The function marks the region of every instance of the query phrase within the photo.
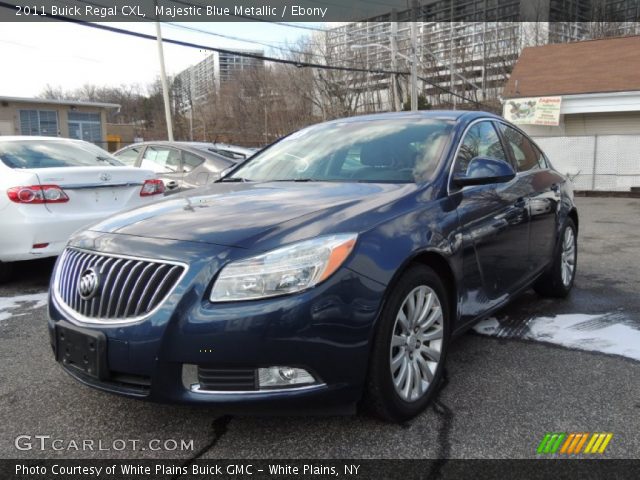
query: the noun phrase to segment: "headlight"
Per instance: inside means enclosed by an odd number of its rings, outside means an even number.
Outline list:
[[[277,296],[301,291],[312,287],[328,278],[342,265],[353,249],[358,234],[337,234],[300,242],[247,259],[230,263],[223,268],[214,284],[210,297],[211,302],[235,301],[256,299]]]

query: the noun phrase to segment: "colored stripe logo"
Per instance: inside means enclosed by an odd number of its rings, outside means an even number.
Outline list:
[[[537,449],[537,454],[560,454],[573,455],[582,453],[585,454],[603,454],[614,435],[611,433],[546,433]]]

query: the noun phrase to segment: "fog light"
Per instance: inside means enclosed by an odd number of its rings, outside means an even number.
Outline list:
[[[182,381],[185,388],[190,389],[194,385],[198,384],[198,369],[197,365],[191,364],[183,364],[182,375]]]
[[[280,387],[285,387],[295,385],[303,385],[315,383],[315,379],[310,373],[303,369],[290,367],[278,366],[273,367],[263,368],[258,369],[259,383],[259,388]]]

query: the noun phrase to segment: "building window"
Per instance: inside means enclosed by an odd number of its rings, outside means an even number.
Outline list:
[[[101,117],[100,113],[94,113],[69,111],[68,115],[68,120],[69,134],[70,138],[82,140],[94,143],[100,145],[102,144],[102,130]]]
[[[56,111],[20,110],[20,127],[22,135],[51,136],[58,136],[58,117]]]

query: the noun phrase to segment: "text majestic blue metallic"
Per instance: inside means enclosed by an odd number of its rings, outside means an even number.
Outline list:
[[[570,182],[553,168],[540,149],[517,128],[488,113],[435,111],[364,116],[323,123],[297,132],[270,146],[227,175],[221,182],[114,216],[74,236],[58,262],[52,279],[49,328],[56,358],[75,379],[103,390],[157,401],[213,404],[229,411],[272,408],[352,406],[362,399],[380,416],[399,421],[419,414],[437,389],[450,338],[532,285],[542,295],[567,296],[575,277],[578,219]],[[87,300],[78,296],[78,283],[88,269],[95,271],[100,290]]]

